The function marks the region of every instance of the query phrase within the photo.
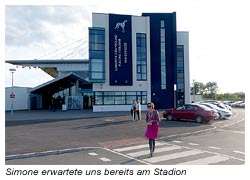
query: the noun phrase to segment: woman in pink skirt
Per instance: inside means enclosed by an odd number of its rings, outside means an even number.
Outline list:
[[[159,112],[158,111],[154,109],[154,102],[153,104],[152,102],[147,104],[148,110],[146,114],[147,129],[146,130],[145,135],[149,140],[150,155],[152,158],[155,148],[155,140],[158,136],[158,128],[160,120],[159,116]]]

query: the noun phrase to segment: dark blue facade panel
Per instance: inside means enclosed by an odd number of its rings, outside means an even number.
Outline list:
[[[142,16],[150,16],[150,42],[151,64],[151,93],[152,91],[151,98],[152,102],[154,102],[157,108],[170,108],[174,107],[174,84],[176,84],[176,61],[177,63],[176,52],[177,41],[176,34],[176,13],[143,13]],[[166,89],[161,89],[161,53],[160,38],[161,20],[164,20],[165,24],[165,42],[166,76]]]
[[[109,61],[110,65],[109,71],[110,75],[110,85],[121,86],[127,86],[132,85],[133,81],[132,76],[133,78],[132,65],[132,35],[131,16],[127,15],[109,14],[109,53],[110,57]]]

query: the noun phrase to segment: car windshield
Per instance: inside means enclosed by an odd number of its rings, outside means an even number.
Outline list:
[[[181,107],[176,108],[176,110],[182,110],[186,107],[183,106],[179,106]]]
[[[203,108],[205,110],[210,110],[212,109],[204,105],[200,104],[198,105]]]
[[[218,106],[217,106],[213,104],[201,104],[204,105],[213,109],[218,109]]]
[[[212,104],[211,103],[211,107],[215,109],[221,109],[219,106]]]

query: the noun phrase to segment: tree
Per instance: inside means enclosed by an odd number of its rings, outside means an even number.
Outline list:
[[[203,83],[201,82],[199,82],[193,81],[193,83],[191,87],[191,92],[192,96],[194,94],[202,95],[204,92],[205,87]]]
[[[216,96],[218,88],[217,82],[207,82],[205,86],[204,93],[204,97],[208,99],[216,99]]]
[[[221,100],[236,101],[245,101],[245,93],[243,92],[239,92],[235,93],[231,93],[217,94],[216,97],[217,100]]]
[[[245,94],[244,92],[228,93],[221,94],[217,94],[218,88],[217,82],[208,82],[205,84],[204,84],[201,82],[196,82],[194,79],[192,85],[190,89],[191,95],[195,94],[196,95],[202,95],[203,100],[204,99],[208,99],[225,100],[231,100],[235,101],[240,100],[244,101],[245,99]]]

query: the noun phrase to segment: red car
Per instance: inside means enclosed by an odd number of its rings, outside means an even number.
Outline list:
[[[191,104],[186,104],[176,109],[168,109],[163,112],[163,117],[167,119],[167,120],[180,119],[186,119],[195,120],[197,123],[208,122],[212,120],[216,119],[219,117],[218,113],[211,109],[203,105],[193,103]]]

